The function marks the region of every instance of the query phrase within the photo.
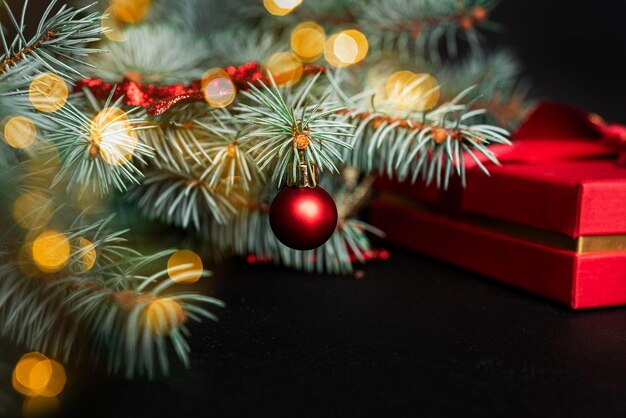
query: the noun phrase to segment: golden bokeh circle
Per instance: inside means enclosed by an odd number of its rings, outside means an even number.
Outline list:
[[[69,258],[70,252],[70,246],[69,241],[65,235],[55,230],[46,230],[36,237],[32,244],[32,257],[38,268],[47,273],[59,271],[65,266]]]
[[[54,398],[62,392],[65,386],[67,379],[66,373],[64,368],[60,363],[49,359],[41,353],[36,352],[28,353],[21,357],[13,371],[12,378],[12,384],[14,389],[30,399]],[[29,405],[31,409],[42,405]]]
[[[159,298],[149,304],[145,312],[145,324],[152,332],[158,335],[168,335],[175,329],[181,326],[184,322],[186,318],[185,312],[177,302],[169,298]]]
[[[114,42],[125,42],[127,39],[125,35],[124,30],[122,26],[115,16],[114,8],[109,6],[102,15],[100,25],[103,30],[106,37],[110,40]]]
[[[110,7],[112,10],[113,14],[119,21],[132,24],[137,23],[145,19],[150,10],[152,1],[150,0],[110,0]]]
[[[46,226],[52,217],[53,209],[53,204],[51,199],[46,193],[39,191],[27,191],[19,196],[15,201],[12,208],[12,215],[15,221],[21,226],[27,229],[37,229]]]
[[[284,16],[288,14],[302,3],[303,0],[263,0],[264,8],[270,13],[275,16]]]
[[[38,396],[46,397],[50,398],[55,397],[60,394],[63,390],[66,384],[67,380],[67,376],[64,367],[59,363],[53,360],[49,360],[52,370],[52,372],[49,380],[45,387]]]
[[[194,252],[190,250],[178,250],[169,257],[167,264],[168,275],[175,283],[192,283],[196,282],[201,278],[203,270],[203,266],[201,258]]]
[[[346,67],[357,63],[363,60],[366,56],[369,49],[369,45],[367,39],[364,34],[357,30],[351,29],[332,35],[326,42],[324,50],[324,55],[329,64],[336,67]]]
[[[97,254],[96,249],[93,243],[89,240],[81,236],[78,241],[79,241],[79,246],[82,255],[81,258],[83,265],[84,271],[88,271],[92,269],[95,263],[97,258]]]
[[[306,62],[310,62],[314,61],[321,56],[324,51],[326,40],[326,36],[323,28],[315,22],[309,21],[301,23],[294,28],[291,33],[290,40],[291,49],[295,52],[302,61]]]
[[[50,381],[53,371],[52,363],[43,354],[36,352],[28,353],[21,357],[16,366],[13,373],[13,386],[15,390],[27,396],[36,396],[43,392]]]
[[[210,106],[217,108],[224,108],[231,104],[236,99],[237,90],[228,73],[219,67],[206,72],[201,81],[201,85],[205,99]]]
[[[110,165],[123,165],[132,159],[135,150],[138,144],[138,138],[134,130],[126,112],[116,106],[112,106],[104,109],[97,114],[92,120],[90,133],[92,141],[97,147],[98,153],[104,161]]]
[[[56,74],[50,73],[45,73],[38,76],[30,83],[29,90],[29,98],[33,106],[39,111],[47,113],[52,113],[58,110],[64,106],[67,100],[69,93],[68,87],[64,80]]]
[[[8,145],[14,148],[26,148],[33,144],[37,137],[37,130],[35,124],[27,117],[18,115],[8,118],[3,121],[3,138]]]
[[[410,71],[398,71],[391,75],[387,80],[385,84],[385,91],[386,97],[392,106],[401,111],[423,111],[428,110],[436,106],[440,97],[439,85],[436,79],[429,74],[422,73],[416,74]]]
[[[265,66],[267,70],[271,73],[274,80],[278,86],[289,86],[295,84],[301,79],[303,72],[302,63],[296,55],[290,52],[276,52],[268,60]]]

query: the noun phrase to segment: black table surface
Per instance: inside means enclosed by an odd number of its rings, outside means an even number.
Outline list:
[[[264,417],[286,412],[300,417],[341,416],[460,416],[623,417],[626,413],[626,309],[607,309],[577,312],[455,268],[399,249],[392,249],[392,259],[366,265],[363,279],[308,275],[270,266],[234,263],[231,269],[212,281],[213,293],[229,304],[220,314],[221,322],[193,326],[191,369],[175,368],[170,378],[153,381],[128,381],[81,370],[70,370],[71,379],[62,397],[63,416],[93,417],[183,416],[188,417]]]

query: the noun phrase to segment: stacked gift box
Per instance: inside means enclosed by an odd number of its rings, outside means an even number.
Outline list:
[[[390,242],[446,261],[578,309],[626,304],[626,167],[620,164],[607,132],[613,132],[597,117],[572,108],[552,103],[541,103],[513,135],[513,146],[495,149],[502,166],[484,162],[491,175],[486,175],[468,159],[467,187],[455,183],[446,190],[419,184],[400,183],[387,179],[379,179],[377,196],[372,207],[372,223],[383,230]]]

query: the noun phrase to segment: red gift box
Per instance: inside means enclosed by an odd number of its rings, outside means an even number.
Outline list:
[[[372,205],[371,222],[385,232],[389,241],[455,264],[579,309],[626,304],[626,167],[617,164],[616,151],[605,142],[606,130],[596,117],[572,108],[552,103],[541,103],[514,135],[514,146],[496,149],[503,166],[485,163],[491,174],[487,176],[475,166],[468,169],[466,189],[457,185],[446,191],[420,185],[403,184],[383,179],[379,180],[379,193]]]

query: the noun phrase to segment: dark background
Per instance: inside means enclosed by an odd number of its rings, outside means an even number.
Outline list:
[[[228,308],[220,313],[221,323],[192,326],[192,369],[175,368],[172,377],[154,382],[129,381],[82,369],[69,369],[69,384],[61,398],[64,416],[97,417],[182,416],[265,417],[287,412],[295,416],[459,416],[624,417],[626,413],[626,309],[608,309],[574,313],[551,303],[444,264],[391,247],[392,259],[366,265],[362,279],[307,275],[269,266],[248,266],[238,260],[207,283],[215,295],[227,302]],[[625,87],[622,62],[626,53],[623,37],[624,6],[616,0],[579,1],[504,0],[493,16],[506,27],[505,32],[487,35],[492,46],[512,46],[524,64],[526,76],[533,84],[532,97],[558,99],[598,113],[610,120],[626,122]]]
[[[626,102],[623,98],[626,93],[623,62],[626,57],[626,44],[623,31],[626,14],[626,2],[611,0],[586,1],[581,0],[502,0],[492,16],[494,20],[503,24],[505,30],[498,34],[487,34],[491,45],[512,47],[519,55],[527,76],[533,84],[532,96],[538,98],[550,98],[576,105],[599,114],[611,121],[626,123]]]

